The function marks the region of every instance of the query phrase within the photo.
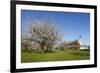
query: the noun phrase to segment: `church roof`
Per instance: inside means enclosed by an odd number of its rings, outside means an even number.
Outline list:
[[[76,45],[81,46],[80,42],[77,40],[73,41],[72,41],[67,44],[71,45]]]

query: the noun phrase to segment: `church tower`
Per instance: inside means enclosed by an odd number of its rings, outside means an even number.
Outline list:
[[[78,41],[82,47],[83,44],[82,43],[82,36],[80,35],[78,39]]]

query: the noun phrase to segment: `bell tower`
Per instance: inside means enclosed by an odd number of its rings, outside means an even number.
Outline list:
[[[80,35],[78,39],[78,41],[80,44],[81,46],[82,44],[82,36]]]

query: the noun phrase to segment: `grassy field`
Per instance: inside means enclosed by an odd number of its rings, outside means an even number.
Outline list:
[[[85,50],[86,51],[80,50],[81,51],[77,50],[79,51],[73,50],[67,50],[63,51],[62,49],[62,51],[60,50],[58,51],[56,51],[44,53],[39,53],[32,51],[28,52],[22,51],[21,56],[21,61],[22,63],[35,62],[42,62],[55,61],[63,61],[76,60],[83,60],[90,59],[90,52]]]

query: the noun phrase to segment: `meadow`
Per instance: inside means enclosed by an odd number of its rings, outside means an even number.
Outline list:
[[[90,59],[90,51],[88,50],[58,50],[54,51],[50,51],[45,53],[42,53],[34,51],[22,51],[21,54],[21,62],[23,63],[36,62],[43,62],[56,61],[65,61],[78,60],[85,60]]]

